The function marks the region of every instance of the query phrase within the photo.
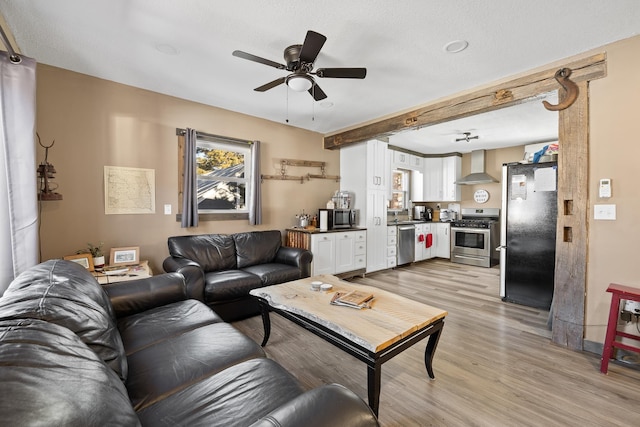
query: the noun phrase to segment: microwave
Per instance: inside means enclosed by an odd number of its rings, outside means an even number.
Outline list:
[[[320,209],[318,217],[319,217],[321,222],[319,225],[321,229],[324,229],[322,222],[326,215],[327,220],[326,229],[345,229],[357,227],[358,215],[358,211],[354,209]],[[323,210],[328,213],[323,214]]]

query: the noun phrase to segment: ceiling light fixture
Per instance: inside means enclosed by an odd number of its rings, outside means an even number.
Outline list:
[[[458,53],[464,50],[468,47],[469,43],[465,40],[456,40],[448,43],[443,47],[443,50],[448,53]]]
[[[308,91],[313,85],[313,81],[309,77],[305,75],[298,75],[294,74],[287,77],[286,83],[293,91],[300,92]]]

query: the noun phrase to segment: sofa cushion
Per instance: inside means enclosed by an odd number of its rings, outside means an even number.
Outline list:
[[[228,271],[211,272],[205,274],[205,288],[204,293],[205,301],[216,301],[231,300],[248,296],[250,290],[263,286],[261,279],[257,276],[248,272],[240,270],[226,270]]]
[[[106,363],[124,380],[127,375],[127,361],[120,335],[118,331],[113,310],[108,297],[96,280],[86,269],[76,263],[60,260],[49,260],[29,269],[17,277],[9,286],[0,300],[0,319],[38,319],[64,326],[74,332]]]
[[[272,263],[265,264],[260,264],[244,268],[243,271],[253,274],[259,277],[263,286],[273,285],[300,279],[301,275],[300,269],[296,267],[288,265]]]
[[[241,269],[247,267],[258,264],[272,263],[281,244],[282,237],[279,230],[269,230],[267,231],[260,231],[239,233],[232,235],[235,242],[237,257],[237,268]]]
[[[118,319],[118,326],[127,356],[131,354],[157,342],[183,333],[207,324],[222,322],[221,318],[206,305],[196,300],[187,300],[176,302]]]
[[[139,417],[143,425],[163,426],[206,426],[245,427],[299,395],[303,392],[296,379],[275,362],[269,359],[254,359],[233,366],[194,384],[138,412]],[[197,402],[197,405],[189,405],[184,402]]]
[[[214,323],[197,328],[176,336],[171,336],[167,340],[159,341],[128,356],[130,371],[126,384],[134,409],[139,410],[204,378],[246,360],[264,357],[265,353],[259,345],[227,323]]]
[[[0,409],[2,425],[11,426],[107,426],[138,426],[139,421],[131,405],[122,381],[99,357],[70,330],[56,324],[34,319],[0,320]]]
[[[221,270],[236,269],[236,250],[234,240],[231,236],[222,234],[205,234],[203,235],[177,236],[169,237],[168,244],[169,252],[172,257],[189,259],[199,263],[204,272]]]

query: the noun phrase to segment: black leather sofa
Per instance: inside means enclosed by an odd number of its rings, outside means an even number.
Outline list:
[[[163,261],[164,272],[178,272],[184,275],[190,294],[195,298],[202,299],[209,305],[226,321],[238,320],[258,314],[259,308],[256,300],[249,296],[249,291],[260,287],[282,283],[310,276],[312,256],[311,252],[303,249],[282,246],[282,237],[280,230],[267,230],[229,234],[211,234],[168,237],[169,257]]]
[[[188,298],[183,277],[176,273],[160,275],[152,278],[100,286],[84,268],[70,261],[51,260],[31,268],[13,281],[0,300],[0,411],[3,426],[226,426],[377,426],[378,422],[366,404],[349,390],[339,385],[328,385],[305,392],[295,378],[274,361],[266,358],[261,347],[224,321],[202,302]]]

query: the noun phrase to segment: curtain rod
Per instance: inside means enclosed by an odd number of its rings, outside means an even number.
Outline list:
[[[213,138],[228,142],[240,144],[251,145],[253,144],[253,141],[249,141],[235,138],[206,133],[200,131],[196,131],[196,135],[203,137]],[[186,133],[186,129],[180,128],[176,128],[176,135],[180,136],[184,136]]]
[[[10,61],[17,64],[21,62],[22,60],[20,56],[16,53],[12,47],[11,43],[9,41],[8,37],[5,33],[4,30],[0,24],[0,35],[4,44],[8,51]]]

